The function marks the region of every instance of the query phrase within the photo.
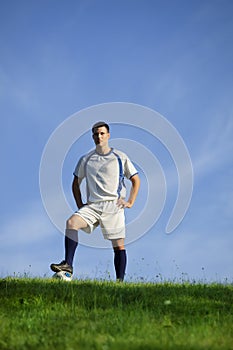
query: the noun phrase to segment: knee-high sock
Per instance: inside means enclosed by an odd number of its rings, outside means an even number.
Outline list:
[[[126,250],[114,250],[114,263],[116,274],[116,278],[121,281],[125,280],[124,279],[125,274],[126,266],[127,261]]]
[[[65,234],[65,261],[71,266],[73,266],[73,261],[75,252],[78,245],[78,231],[73,229],[66,229]]]

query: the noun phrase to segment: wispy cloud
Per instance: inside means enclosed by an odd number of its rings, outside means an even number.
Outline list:
[[[14,214],[12,218],[6,222],[2,224],[0,228],[1,232],[0,238],[1,246],[1,250],[9,247],[17,247],[22,246],[29,245],[33,243],[38,243],[50,237],[54,231],[54,228],[50,222],[40,202],[33,202],[23,213],[19,214]]]
[[[163,279],[179,279],[183,277],[200,281],[203,277],[210,281],[222,281],[226,278],[232,281],[232,266],[233,260],[231,252],[231,247],[233,242],[233,238],[229,238],[230,232],[226,232],[224,238],[217,230],[210,235],[208,231],[204,228],[192,229],[183,226],[170,236],[162,235],[158,232],[152,232],[143,238],[143,242],[140,240],[128,248],[131,255],[137,257],[137,265],[138,273],[156,279],[156,275],[160,274]],[[129,266],[129,271],[133,271],[132,266]]]
[[[212,120],[208,128],[206,137],[204,141],[199,143],[199,153],[193,161],[196,176],[203,175],[212,171],[225,163],[232,163],[233,159],[232,155],[233,153],[233,120],[232,116],[228,117],[223,117],[222,118],[220,114],[216,119]]]

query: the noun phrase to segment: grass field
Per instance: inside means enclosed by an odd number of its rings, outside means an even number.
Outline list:
[[[70,283],[49,279],[6,278],[0,280],[0,349],[14,350],[39,349],[47,350],[86,349],[96,350],[161,349],[167,350],[172,349],[186,350],[193,349],[233,349],[233,286],[229,285],[214,284],[210,285],[205,284],[141,283],[124,283],[89,281],[74,281]]]

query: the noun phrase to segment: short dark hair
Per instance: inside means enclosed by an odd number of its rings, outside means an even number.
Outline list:
[[[92,133],[94,133],[94,130],[97,128],[102,127],[106,127],[107,131],[109,132],[110,129],[108,124],[106,122],[102,121],[95,123],[92,127]]]

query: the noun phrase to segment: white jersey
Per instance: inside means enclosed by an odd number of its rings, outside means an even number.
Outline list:
[[[93,150],[80,159],[75,169],[74,174],[77,177],[81,179],[86,179],[87,199],[88,203],[111,200],[118,198],[126,198],[126,190],[124,182],[124,176],[128,179],[138,173],[134,166],[126,154],[118,150],[111,148],[110,152],[106,154],[100,154],[95,150]]]

